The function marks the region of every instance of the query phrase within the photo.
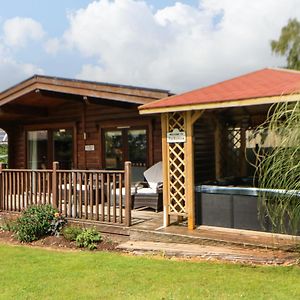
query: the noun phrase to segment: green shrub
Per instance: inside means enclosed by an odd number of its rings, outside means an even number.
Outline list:
[[[93,250],[97,248],[96,243],[100,242],[101,240],[101,236],[99,232],[94,228],[85,228],[87,229],[83,229],[81,233],[77,236],[76,240],[76,244],[78,247],[82,247],[87,248],[90,250]]]
[[[0,229],[6,231],[15,231],[16,223],[16,219],[15,219],[4,217],[1,221]]]
[[[50,205],[33,205],[23,211],[21,216],[17,219],[15,229],[16,235],[19,240],[23,242],[30,242],[38,239],[48,234],[57,234],[63,225],[61,224],[66,222],[62,216]]]
[[[72,241],[76,241],[77,236],[82,233],[83,229],[79,227],[71,226],[67,226],[69,227],[64,228],[62,232],[63,235],[66,240]]]

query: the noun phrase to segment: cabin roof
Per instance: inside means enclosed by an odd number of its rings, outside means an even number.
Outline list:
[[[88,81],[40,75],[35,75],[9,88],[0,93],[0,107],[30,93],[42,91],[80,96],[88,98],[92,98],[101,101],[101,99],[113,101],[117,101],[136,104],[138,105],[148,103],[155,100],[163,98],[171,94],[168,90],[156,89],[125,85],[106,83],[102,82]]]
[[[275,97],[278,98],[287,95],[292,99],[300,100],[300,71],[284,69],[266,68],[218,83],[212,85],[162,99],[143,105],[139,107],[141,114],[154,113],[173,111],[185,111],[195,109],[207,109],[214,108],[231,107],[247,105],[266,104],[276,101]]]

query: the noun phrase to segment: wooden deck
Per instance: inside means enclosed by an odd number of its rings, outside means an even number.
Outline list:
[[[177,217],[171,217],[171,226],[164,228],[162,227],[163,221],[163,213],[161,212],[157,213],[145,210],[141,211],[132,210],[132,214],[134,222],[132,227],[129,228],[130,239],[135,240],[141,240],[161,242],[166,242],[214,245],[231,244],[255,247],[280,248],[284,249],[294,247],[296,242],[300,242],[300,237],[296,236],[277,234],[247,230],[243,230],[206,226],[200,226],[193,230],[189,230],[185,223],[181,224],[177,224]]]

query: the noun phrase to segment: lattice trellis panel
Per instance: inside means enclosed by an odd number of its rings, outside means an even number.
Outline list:
[[[185,197],[186,193],[185,178],[185,154],[184,143],[168,143],[169,165],[169,214],[184,215],[186,214],[186,204]],[[185,120],[183,112],[168,113],[168,131],[170,132],[177,128],[180,131],[185,131]]]
[[[225,176],[238,176],[239,174],[240,169],[239,164],[240,155],[241,141],[241,129],[237,127],[228,127],[227,130],[227,134],[226,165],[226,172]]]

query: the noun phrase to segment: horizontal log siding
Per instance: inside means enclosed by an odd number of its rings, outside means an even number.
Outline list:
[[[208,180],[211,180],[215,178],[215,169],[214,136],[214,129],[210,116],[205,114],[201,117],[200,117],[194,125],[194,152],[195,158],[194,156],[195,170],[195,183],[202,183]]]
[[[8,127],[2,128],[7,132],[9,145],[8,160],[9,166],[12,168],[26,168],[25,145],[25,133],[21,126],[16,126],[12,127]]]
[[[137,107],[126,108],[122,108],[114,106],[109,106],[90,104],[86,104],[86,128],[87,138],[84,142],[83,135],[84,129],[82,119],[82,114],[85,104],[78,102],[69,101],[64,104],[54,108],[49,111],[49,116],[44,118],[31,118],[30,122],[19,122],[11,127],[7,126],[4,129],[8,131],[10,151],[10,168],[26,168],[26,158],[25,131],[24,126],[28,125],[52,123],[63,123],[72,122],[76,123],[77,132],[77,136],[75,140],[77,140],[77,169],[99,169],[101,164],[100,149],[100,141],[99,128],[103,122],[107,123],[111,123],[111,127],[115,127],[116,120],[124,125],[138,126],[140,122],[150,117],[139,116]],[[152,159],[154,163],[161,160],[161,133],[159,116],[155,116],[150,118],[152,125],[152,138],[153,148]],[[95,145],[95,151],[90,151],[84,152],[84,146],[91,144]]]

